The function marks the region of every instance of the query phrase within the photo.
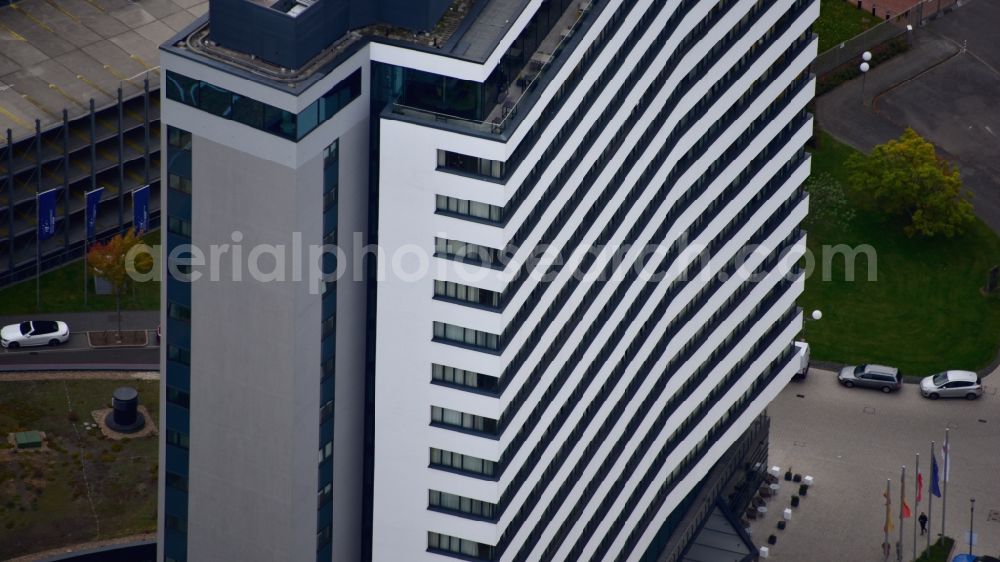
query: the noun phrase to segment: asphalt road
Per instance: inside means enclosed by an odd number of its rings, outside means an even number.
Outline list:
[[[873,68],[867,75],[867,86],[858,78],[817,99],[819,125],[841,140],[863,151],[900,135],[906,127],[911,127],[938,147],[940,153],[958,165],[966,187],[972,191],[974,210],[994,231],[1000,233],[1000,132],[1000,113],[996,105],[1000,95],[1000,43],[997,39],[997,27],[1000,22],[1000,3],[995,0],[967,0],[951,12],[914,31],[911,50]]]
[[[21,348],[14,350],[0,348],[0,372],[27,368],[34,369],[59,370],[89,368],[93,369],[148,368],[159,363],[159,347],[156,343],[155,329],[159,321],[159,311],[129,311],[122,314],[122,330],[147,330],[149,345],[141,348],[112,348],[94,349],[90,347],[86,335],[87,331],[115,330],[117,326],[117,315],[112,312],[96,312],[10,316],[0,317],[0,326],[27,320],[62,320],[69,324],[71,332],[70,340],[65,344],[55,347],[41,347]]]
[[[1000,468],[1000,404],[998,373],[985,378],[986,394],[977,401],[922,399],[916,385],[906,385],[898,392],[887,395],[875,390],[841,388],[832,372],[813,369],[805,382],[791,382],[767,410],[772,419],[769,464],[815,477],[815,483],[794,513],[786,531],[776,530],[776,523],[796,487],[783,482],[778,497],[770,501],[766,519],[751,522],[752,534],[757,544],[765,544],[768,535],[775,533],[779,540],[771,549],[771,559],[794,562],[880,561],[885,513],[883,496],[887,480],[891,480],[894,529],[891,542],[898,541],[899,482],[902,465],[908,467],[906,498],[915,515],[927,510],[930,441],[943,442],[945,428],[950,428],[952,473],[948,486],[946,534],[962,543],[970,521],[970,497],[976,497],[974,529],[979,541],[974,553],[1000,555],[1000,520],[1000,486],[996,481]],[[916,506],[913,469],[918,452],[925,484],[923,504]],[[904,521],[904,560],[912,560],[914,518]],[[941,532],[941,498],[934,498],[930,527],[933,533]]]

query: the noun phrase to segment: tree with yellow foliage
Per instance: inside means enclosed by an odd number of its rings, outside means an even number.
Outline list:
[[[131,287],[134,282],[133,275],[138,272],[148,272],[153,266],[153,260],[150,252],[136,252],[134,256],[130,256],[130,251],[137,246],[144,245],[142,239],[136,236],[133,229],[129,229],[124,235],[118,234],[106,242],[93,244],[87,254],[86,264],[90,272],[96,277],[104,278],[112,287],[116,299],[117,321],[117,338],[121,343],[121,295]]]

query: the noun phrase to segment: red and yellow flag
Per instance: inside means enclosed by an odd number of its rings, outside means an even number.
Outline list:
[[[887,491],[883,495],[885,499],[885,518],[884,531],[887,533],[893,531],[894,527],[893,522],[893,518],[891,512],[891,500]]]

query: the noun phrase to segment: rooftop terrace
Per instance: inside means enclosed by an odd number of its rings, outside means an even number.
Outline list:
[[[39,119],[43,130],[61,121],[63,108],[68,110],[70,119],[86,114],[92,97],[97,108],[112,104],[116,99],[118,86],[122,87],[125,98],[142,91],[144,73],[158,67],[158,47],[208,10],[208,2],[204,0],[22,0],[0,8],[0,133],[11,129],[16,140],[34,133],[35,119]],[[151,88],[158,85],[159,73],[149,72]]]
[[[292,90],[305,87],[320,77],[344,54],[367,41],[372,40],[398,44],[476,62],[484,62],[493,52],[531,0],[454,0],[432,31],[418,32],[396,26],[379,23],[351,30],[303,66],[296,69],[283,68],[254,56],[219,45],[209,39],[211,21],[207,21],[187,35],[174,37],[169,49],[179,53],[186,53],[220,62],[253,79],[263,79],[274,85]],[[272,4],[274,0],[251,0],[262,5]]]

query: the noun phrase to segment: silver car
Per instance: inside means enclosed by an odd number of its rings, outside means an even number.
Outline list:
[[[901,377],[897,368],[873,364],[865,364],[856,366],[847,366],[841,369],[838,375],[838,382],[849,388],[857,386],[861,387],[876,388],[887,394],[902,387]]]
[[[983,389],[980,378],[975,372],[956,370],[950,370],[923,378],[920,384],[920,391],[923,396],[933,400],[952,397],[973,400],[982,395]]]

